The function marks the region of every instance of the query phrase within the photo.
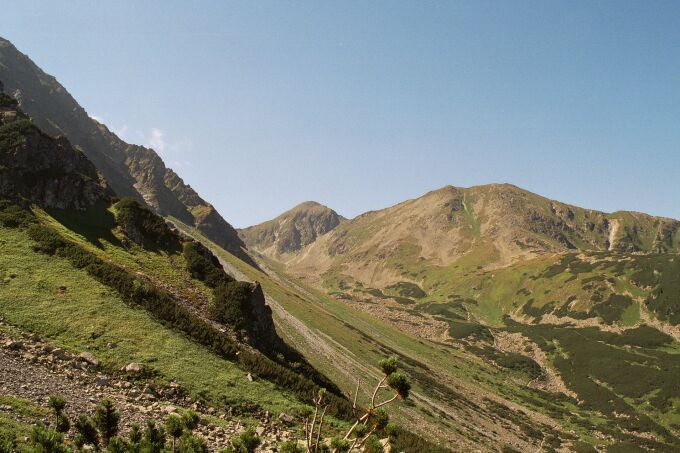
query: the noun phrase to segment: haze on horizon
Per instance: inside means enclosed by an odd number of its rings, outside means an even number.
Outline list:
[[[97,3],[82,1],[66,2],[29,1],[7,4],[1,33],[67,88],[79,103],[127,141],[150,146],[234,226],[242,227],[268,220],[302,201],[315,199],[347,217],[388,206],[448,184],[466,186],[504,181],[563,202],[610,212],[623,209],[680,218],[680,69],[680,6],[674,2],[479,2],[364,2],[320,3],[246,2],[186,4],[162,1]]]

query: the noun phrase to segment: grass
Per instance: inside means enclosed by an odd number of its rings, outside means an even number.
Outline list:
[[[175,380],[193,395],[215,404],[258,404],[276,413],[302,406],[294,397],[265,381],[249,382],[245,372],[236,365],[213,354],[184,335],[157,322],[145,311],[128,307],[115,292],[97,282],[84,271],[74,269],[65,259],[32,252],[32,242],[24,231],[0,227],[0,277],[0,311],[7,320],[26,330],[39,333],[60,346],[76,352],[89,350],[110,369],[115,369],[134,361],[148,364],[157,371],[165,381]]]
[[[124,237],[116,225],[113,208],[97,206],[86,211],[54,210],[48,212],[34,207],[34,212],[41,222],[55,229],[61,236],[72,241],[104,260],[116,263],[131,271],[147,274],[169,285],[186,299],[195,302],[202,298],[208,299],[212,293],[204,283],[192,278],[179,249],[160,250],[154,251],[147,250],[134,243],[129,243],[122,247]]]
[[[6,395],[0,394],[0,406],[11,406],[11,412],[0,412],[0,440],[8,440],[20,447],[25,444],[25,438],[30,436],[32,428],[31,423],[44,420],[48,413],[46,409],[26,400]],[[20,417],[22,421],[17,420]]]
[[[524,325],[512,323],[509,329],[521,332],[534,341],[550,355],[553,363],[569,387],[578,394],[583,406],[606,415],[611,419],[616,419],[615,425],[609,422],[603,427],[609,434],[622,441],[641,443],[640,439],[629,435],[626,431],[640,431],[653,432],[659,439],[669,444],[657,448],[680,447],[680,439],[672,432],[674,420],[678,419],[675,403],[680,397],[680,392],[675,383],[675,377],[680,371],[680,357],[664,349],[674,342],[672,338],[650,327],[645,326],[629,330],[620,335],[601,331],[595,328],[569,328],[546,325]],[[555,349],[555,344],[559,344],[559,349]]]
[[[296,345],[313,365],[326,373],[345,391],[353,391],[358,376],[364,383],[373,379],[369,370],[362,368],[359,364],[372,364],[387,354],[397,354],[407,375],[413,379],[416,405],[421,411],[407,405],[398,406],[396,415],[397,420],[407,422],[422,432],[444,426],[464,437],[472,438],[481,444],[488,441],[478,433],[469,431],[426,401],[433,400],[439,405],[459,415],[471,411],[483,417],[491,416],[490,409],[481,406],[460,390],[470,384],[478,391],[502,397],[554,418],[567,431],[572,431],[592,445],[607,443],[594,435],[590,420],[599,424],[606,423],[608,419],[589,409],[581,407],[573,400],[529,389],[524,386],[529,379],[536,376],[536,365],[522,356],[506,355],[490,358],[478,357],[473,353],[413,337],[373,317],[287,276],[279,263],[267,261],[267,265],[275,273],[266,275],[244,264],[227,253],[220,253],[221,258],[251,279],[259,281],[266,292],[298,320],[326,341],[336,354],[349,356],[355,359],[348,374],[344,362],[329,363],[326,353],[318,350],[298,333],[298,328],[287,319],[275,316],[277,328],[287,341]],[[461,304],[474,306],[474,300],[470,301],[461,295],[444,304],[431,302],[432,296],[425,297],[418,307],[437,316],[459,321]],[[530,262],[530,272],[512,276],[515,287],[532,284],[531,277],[544,271],[553,262],[545,261]],[[462,282],[457,282],[460,288],[470,282],[477,286],[485,277],[482,271],[473,272]],[[504,282],[507,277],[501,273],[495,273],[496,282]],[[204,241],[196,231],[179,224],[182,228]],[[338,289],[346,290],[346,286],[338,284]],[[491,364],[495,359],[503,366]],[[476,332],[479,326],[470,322]],[[460,290],[461,294],[473,294]],[[516,378],[521,375],[522,379],[516,382]],[[569,279],[569,274],[560,278]],[[455,270],[463,274],[466,270]]]

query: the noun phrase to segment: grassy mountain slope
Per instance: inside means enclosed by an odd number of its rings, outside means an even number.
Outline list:
[[[477,448],[483,451],[541,448],[546,451],[593,451],[591,445],[612,452],[624,447],[637,452],[640,448],[677,449],[678,412],[674,402],[678,395],[671,385],[680,346],[669,336],[653,328],[635,328],[623,333],[603,333],[586,327],[529,325],[507,321],[507,325],[491,328],[453,317],[445,304],[434,315],[424,312],[418,326],[440,321],[448,333],[449,316],[456,327],[455,336],[440,340],[421,338],[397,322],[404,310],[398,306],[388,309],[390,317],[383,321],[368,313],[356,302],[331,297],[286,274],[285,265],[262,257],[260,263],[266,273],[254,269],[225,253],[218,253],[224,264],[241,278],[259,281],[265,290],[281,335],[345,390],[353,390],[357,376],[363,381],[370,379],[370,370],[365,365],[384,353],[396,353],[415,382],[414,407],[400,407],[399,419],[457,449]],[[636,379],[648,374],[637,386],[633,380],[625,383],[619,378],[630,369]],[[209,244],[198,232],[176,221],[180,228]],[[601,353],[613,357],[607,366],[597,367]],[[655,357],[640,367],[642,357]],[[590,352],[591,342],[597,342],[599,347]],[[621,413],[629,421],[623,424],[619,419]],[[659,387],[663,396],[655,399]],[[577,360],[561,360],[570,356]]]
[[[314,242],[295,253],[274,257],[286,264],[286,271],[342,298],[381,302],[381,306],[424,306],[428,304],[472,300],[477,302],[468,304],[477,320],[493,324],[499,324],[504,316],[532,301],[533,306],[562,305],[564,300],[550,300],[545,293],[536,295],[537,291],[547,291],[554,285],[557,272],[544,278],[526,278],[532,272],[558,264],[565,254],[576,260],[573,264],[601,259],[617,260],[631,267],[630,274],[640,253],[675,254],[680,246],[680,222],[631,212],[605,213],[584,209],[550,200],[509,185],[490,185],[463,189],[449,186],[383,210],[370,212],[340,224]],[[569,297],[579,298],[581,310],[593,307],[592,299],[599,286],[593,283],[587,288],[575,277],[561,290]],[[602,275],[601,266],[579,273],[585,278]],[[264,243],[251,240],[253,250],[261,250]],[[605,298],[614,291],[600,288],[600,296]],[[469,316],[460,305],[459,315]],[[568,302],[576,307],[577,302],[573,299]]]
[[[678,221],[623,211],[609,215],[552,201],[508,185],[492,185],[465,189],[446,187],[381,211],[370,212],[343,223],[298,252],[279,256],[260,254],[261,267],[299,286],[311,285],[326,294],[313,292],[343,313],[358,309],[395,328],[380,341],[406,336],[465,351],[469,360],[462,368],[474,369],[472,356],[504,373],[524,373],[526,380],[515,389],[505,387],[510,379],[485,387],[489,394],[502,395],[551,418],[589,443],[600,443],[573,426],[599,432],[612,451],[677,448],[680,413],[680,394],[672,383],[678,364],[680,307]],[[414,353],[419,362],[436,357],[427,370],[444,382],[457,372],[441,369],[446,360],[433,351]],[[410,349],[401,341],[394,348],[404,354]],[[449,362],[460,363],[461,357],[449,357]],[[368,322],[367,329],[374,329],[378,322]],[[353,327],[362,323],[355,318],[349,324]]]
[[[55,78],[45,73],[26,56],[20,52],[7,40],[0,38],[0,81],[4,82],[6,92],[18,100],[21,107],[43,131],[53,136],[64,135],[75,146],[80,148],[101,172],[118,196],[131,196],[146,203],[161,215],[173,215],[190,224],[194,225],[221,246],[244,259],[249,259],[242,251],[243,244],[236,232],[220,215],[213,206],[206,202],[172,170],[166,167],[159,155],[152,149],[126,143],[100,123],[89,117],[87,113]]]
[[[130,362],[140,363],[159,386],[175,384],[204,404],[230,408],[235,414],[253,415],[265,410],[278,413],[304,407],[321,385],[329,390],[330,414],[347,418],[350,404],[339,395],[339,390],[278,337],[259,285],[236,281],[223,271],[216,259],[207,249],[169,229],[164,220],[131,198],[116,201],[100,179],[94,166],[64,138],[54,139],[37,128],[9,96],[0,96],[0,161],[4,165],[0,178],[0,316],[22,331],[35,333],[72,352],[87,351],[101,362],[103,371],[114,373]]]
[[[56,139],[41,131],[18,107],[16,100],[3,94],[0,100],[0,160],[3,164],[0,204],[0,317],[22,333],[34,333],[75,354],[85,350],[100,362],[102,372],[114,374],[130,362],[140,363],[152,386],[179,388],[204,407],[213,406],[223,413],[270,418],[265,414],[301,411],[321,386],[328,389],[327,435],[337,431],[350,416],[350,403],[340,395],[340,390],[277,336],[260,285],[236,281],[224,271],[215,257],[200,244],[169,229],[165,221],[131,198],[115,199],[92,164],[64,138]],[[397,438],[405,451],[439,451],[434,446],[403,431]],[[2,418],[0,428],[22,430],[26,427]],[[211,242],[210,244],[244,265],[248,265]]]

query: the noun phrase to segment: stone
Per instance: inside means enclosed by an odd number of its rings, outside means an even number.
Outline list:
[[[6,349],[14,351],[20,351],[25,349],[25,345],[23,343],[15,341],[9,340],[8,341],[4,343],[3,347]]]
[[[258,426],[255,431],[258,436],[263,436],[265,432],[265,427],[263,426]]]
[[[253,378],[252,374],[250,373],[247,374],[247,379],[249,382],[253,382],[254,379]]]
[[[133,362],[131,363],[130,363],[124,367],[123,366],[123,371],[124,371],[128,373],[137,373],[141,372],[142,368],[142,365],[138,363],[134,362]]]
[[[60,348],[56,348],[51,351],[51,355],[55,358],[59,360],[68,360],[69,358],[69,354],[64,350]]]
[[[172,414],[177,412],[177,408],[175,406],[171,405],[167,405],[162,408],[162,411],[167,414]]]
[[[108,378],[104,376],[99,376],[95,381],[95,385],[98,387],[105,387],[109,386],[109,380]]]
[[[285,413],[281,413],[279,417],[278,418],[281,422],[287,424],[291,424],[294,422],[294,418],[291,416]]]
[[[87,363],[94,366],[99,366],[99,362],[94,356],[94,355],[88,352],[83,352],[78,355],[78,358]]]

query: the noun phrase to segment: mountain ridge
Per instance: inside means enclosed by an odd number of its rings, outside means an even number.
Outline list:
[[[285,265],[286,271],[332,293],[345,294],[347,288],[377,288],[384,292],[395,285],[433,285],[431,276],[452,268],[481,269],[491,272],[538,258],[567,253],[593,253],[644,254],[677,253],[680,249],[680,222],[673,219],[626,211],[611,213],[582,208],[543,197],[510,184],[491,184],[466,188],[446,186],[381,210],[371,211],[340,223],[304,247],[284,253],[272,253],[269,243],[258,243],[253,236],[247,240],[250,248]],[[272,224],[266,222],[258,228],[263,229]],[[441,284],[450,281],[448,276]]]
[[[242,251],[243,244],[236,231],[216,210],[212,205],[206,202],[171,169],[167,168],[161,157],[153,149],[126,143],[103,124],[91,118],[55,77],[45,73],[26,55],[22,53],[9,41],[0,37],[0,78],[4,83],[6,92],[17,100],[21,107],[43,131],[53,136],[65,135],[74,146],[80,148],[95,165],[119,197],[131,196],[153,208],[157,213],[164,216],[171,215],[195,226],[222,247],[248,261],[248,255]]]

